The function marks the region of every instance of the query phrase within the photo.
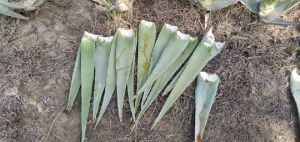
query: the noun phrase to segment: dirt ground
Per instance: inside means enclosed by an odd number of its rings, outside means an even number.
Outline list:
[[[200,38],[208,29],[204,29],[204,11],[198,10],[186,0],[135,0],[133,11],[125,14],[121,14],[111,21],[107,20],[104,12],[94,3],[89,0],[48,0],[39,11],[31,13],[23,13],[33,18],[26,21],[0,16],[0,142],[80,142],[80,99],[78,98],[72,112],[68,115],[63,111],[66,105],[74,62],[80,39],[85,30],[96,34],[109,35],[113,34],[118,27],[136,27],[141,19],[155,22],[159,29],[165,23],[176,25],[183,31]],[[240,3],[220,11],[210,13],[208,25],[213,27],[217,39],[226,42],[226,48],[205,67],[204,71],[217,72],[221,77],[221,82],[216,99],[212,109],[204,136],[204,142],[293,142],[299,140],[299,124],[296,112],[296,107],[288,87],[288,80],[290,72],[297,64],[295,52],[300,43],[300,32],[292,28],[265,25],[258,23],[256,15],[249,12]],[[89,142],[125,142],[129,141],[142,142],[193,142],[194,108],[194,83],[185,92],[154,130],[150,131],[150,127],[163,104],[166,98],[160,96],[153,104],[136,130],[131,133],[130,111],[128,105],[125,108],[125,121],[120,123],[117,116],[117,109],[115,97],[111,102],[103,120],[97,130],[89,129],[87,137]],[[300,5],[285,15],[287,19],[300,21]]]

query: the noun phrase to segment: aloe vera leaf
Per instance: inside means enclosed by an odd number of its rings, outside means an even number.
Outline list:
[[[177,81],[181,75],[185,67],[183,67],[176,75],[173,79],[165,89],[163,93],[162,92],[162,96],[164,96],[168,94],[174,87]]]
[[[201,72],[198,76],[196,88],[195,93],[195,109],[196,107],[195,116],[195,142],[201,142],[205,128],[209,115],[211,109],[214,102],[217,91],[218,85],[220,81],[219,77],[215,74],[209,74],[205,72]]]
[[[194,3],[201,8],[203,8],[205,10],[210,11],[214,11],[219,10],[234,4],[238,2],[238,0],[193,0]]]
[[[155,23],[142,20],[139,25],[138,36],[138,56],[137,75],[137,89],[138,91],[145,82],[147,78],[150,64],[152,50],[153,50],[156,38],[156,28]],[[138,103],[140,102],[138,101],[134,101]],[[138,105],[137,103],[136,106]]]
[[[96,41],[96,45],[95,62],[95,77],[94,92],[93,111],[93,121],[96,121],[96,119],[99,108],[100,103],[105,86],[106,82],[107,73],[109,58],[110,50],[113,38],[114,37],[103,37],[99,36]]]
[[[130,73],[132,63],[134,56],[134,52],[135,54],[137,40],[136,37],[134,30],[130,29],[132,30],[119,29],[119,33],[117,41],[116,54],[116,75],[117,95],[118,111],[120,122],[122,122],[123,113],[123,109],[124,99],[126,88]]]
[[[279,25],[286,26],[299,26],[300,24],[300,22],[288,21],[281,18],[280,19],[280,15],[292,8],[298,4],[299,4],[300,0],[289,0],[285,1],[271,0],[262,0],[259,9],[260,10],[259,15],[260,21],[267,24]]]
[[[161,30],[155,43],[153,50],[151,54],[150,64],[147,77],[148,77],[153,70],[159,59],[162,53],[172,36],[175,35],[178,28],[177,26],[173,26],[168,24],[164,24],[164,25]],[[141,98],[141,96],[138,96],[135,101],[135,106],[137,109],[140,102]],[[147,95],[150,91],[149,87],[148,89],[144,91],[146,92],[143,94]],[[141,93],[139,94],[138,92],[138,95],[141,95]],[[146,97],[145,95],[144,99]],[[138,88],[137,90],[139,90]]]
[[[85,32],[81,40],[80,49],[81,55],[80,53],[81,64],[80,62],[81,68],[81,96],[82,100],[81,105],[81,118],[82,132],[82,136],[81,141],[84,142],[85,138],[86,131],[88,119],[89,110],[93,83],[94,75],[95,45],[95,41],[97,37],[96,35],[93,35],[89,33]]]
[[[1,14],[12,17],[20,19],[28,20],[28,18],[19,14],[7,7],[0,4],[0,14]]]
[[[159,121],[170,108],[183,92],[196,77],[208,62],[209,61],[220,52],[224,45],[224,43],[221,43],[215,42],[215,39],[212,33],[212,29],[211,28],[198,45],[193,53],[190,58],[185,69],[180,77],[176,83],[173,89],[169,95],[169,96],[162,109],[151,128],[153,128]]]
[[[162,76],[157,80],[152,88],[150,93],[145,103],[142,107],[140,112],[136,120],[136,125],[138,122],[150,106],[157,97],[164,87],[184,62],[188,59],[195,48],[198,42],[198,39],[196,38],[191,38],[188,46],[182,54]],[[185,68],[184,66],[183,68]]]
[[[259,10],[260,0],[240,0],[240,2],[244,5],[252,12],[258,14],[259,12]]]
[[[134,122],[136,118],[135,116],[136,114],[136,110],[133,97],[134,95],[134,76],[135,62],[135,58],[133,58],[131,69],[129,79],[127,85],[127,91],[129,104],[133,119]]]
[[[80,47],[77,52],[75,63],[72,75],[72,80],[71,82],[69,95],[66,109],[67,112],[70,112],[74,104],[74,102],[79,91],[81,83],[81,73],[80,69],[81,71],[80,61],[81,63],[80,58]]]
[[[95,127],[96,128],[101,120],[106,110],[113,95],[116,87],[116,65],[115,61],[116,53],[116,46],[117,42],[118,32],[117,32],[114,37],[113,39],[111,48],[109,57],[107,73],[105,89],[105,91],[101,107],[97,120]]]
[[[138,94],[142,93],[145,90],[151,87],[156,80],[172,65],[181,54],[188,45],[188,44],[190,40],[190,36],[186,34],[182,34],[181,32],[177,31],[177,34],[172,37],[161,55],[161,56],[155,67],[149,76],[144,84],[138,92]]]
[[[0,5],[2,5],[9,8],[16,9],[33,9],[36,7],[32,6],[32,4],[24,2],[9,2],[4,0],[0,0]]]
[[[35,0],[33,3],[34,6],[36,7],[40,6],[47,1],[45,0]]]
[[[290,87],[294,100],[295,100],[298,112],[298,117],[300,114],[300,77],[298,73],[297,74],[297,69],[294,69],[291,74],[290,81]],[[299,120],[300,118],[300,117],[298,118]]]

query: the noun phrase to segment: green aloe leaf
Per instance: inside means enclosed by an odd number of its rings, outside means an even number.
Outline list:
[[[186,34],[182,34],[181,32],[177,31],[177,34],[172,37],[161,55],[161,56],[155,67],[149,76],[144,84],[138,92],[138,94],[140,94],[147,89],[149,89],[158,78],[171,66],[186,48],[188,45],[190,40],[190,36]]]
[[[176,83],[173,89],[169,95],[169,96],[162,109],[151,128],[153,128],[159,121],[170,108],[183,92],[196,77],[208,62],[220,52],[224,45],[224,43],[221,43],[215,42],[215,39],[212,33],[212,29],[210,29],[206,35],[204,37],[200,43],[196,48],[192,55],[187,63],[186,67],[182,74]]]
[[[96,39],[96,44],[95,63],[95,77],[94,92],[93,111],[93,121],[96,121],[96,117],[98,112],[99,107],[103,92],[105,87],[107,74],[108,64],[109,60],[110,50],[113,38],[114,37],[104,37],[98,36],[97,41]]]
[[[238,0],[193,0],[194,3],[201,8],[203,8],[205,10],[210,11],[214,11],[219,10],[234,4],[238,2]]]
[[[134,122],[136,119],[136,110],[134,102],[134,98],[133,97],[135,93],[134,92],[134,78],[135,62],[135,58],[133,58],[131,69],[129,79],[127,84],[127,88],[128,98],[130,109],[132,114],[133,120]]]
[[[298,117],[300,114],[300,77],[298,73],[297,74],[297,69],[294,69],[291,74],[290,81],[290,87],[294,100],[295,100],[298,112]],[[300,117],[299,118],[300,120]]]
[[[137,75],[137,90],[139,90],[146,80],[148,75],[151,57],[151,56],[154,46],[156,38],[156,27],[154,23],[142,20],[139,25],[138,34],[138,56]],[[137,109],[140,102],[141,97],[138,97],[135,102],[136,102],[135,107]]]
[[[136,48],[137,41],[135,32],[131,29],[132,30],[119,29],[119,34],[117,39],[116,56],[116,75],[117,95],[118,110],[120,122],[122,122],[123,110],[123,106],[125,93],[127,84],[129,77],[133,59]]]
[[[81,105],[81,117],[82,133],[82,137],[81,141],[84,142],[85,138],[86,131],[88,119],[89,110],[93,84],[94,76],[95,48],[95,41],[97,37],[96,35],[93,35],[89,33],[85,32],[81,40],[80,48],[81,54],[80,53],[81,63],[81,96],[82,100]]]
[[[1,14],[12,17],[20,19],[28,20],[28,18],[19,14],[7,7],[0,4],[0,14]]]
[[[9,2],[5,0],[0,0],[0,5],[6,6],[6,7],[14,9],[36,9],[36,7],[34,6],[31,5],[33,4],[26,2]]]
[[[258,14],[259,12],[259,10],[260,0],[240,0],[240,2],[244,5],[252,12]]]
[[[164,24],[164,25],[161,30],[156,41],[151,55],[150,64],[147,77],[150,75],[158,61],[162,53],[172,36],[175,35],[178,28],[177,26],[173,26],[168,24]],[[135,101],[135,107],[137,108],[140,103],[141,96],[139,96],[138,96]],[[143,95],[144,101],[147,97],[147,95],[150,91],[149,87],[146,91],[145,89],[144,97]],[[140,95],[142,93],[138,94]],[[140,90],[139,88],[138,90]]]
[[[178,59],[173,63],[171,67],[169,67],[167,71],[157,80],[152,88],[148,98],[147,99],[145,103],[142,107],[140,112],[136,120],[135,126],[150,106],[157,97],[164,87],[176,72],[184,62],[188,59],[195,48],[198,42],[198,39],[196,38],[191,38],[188,46]]]
[[[116,48],[117,42],[118,32],[117,32],[114,37],[113,39],[111,48],[109,58],[107,73],[105,89],[105,91],[101,107],[97,120],[95,127],[96,128],[101,120],[106,110],[113,95],[116,87],[116,65],[115,61],[116,55]]]
[[[288,0],[284,1],[274,0],[262,0],[259,9],[260,10],[259,15],[260,21],[267,24],[279,25],[286,26],[299,26],[300,24],[300,22],[288,21],[281,18],[280,19],[281,14],[282,14],[295,6],[300,3],[300,0]]]
[[[70,112],[74,104],[74,102],[80,88],[81,82],[81,73],[80,69],[81,71],[80,61],[81,63],[80,58],[80,49],[79,47],[76,57],[76,59],[73,71],[71,85],[70,84],[70,89],[68,101],[66,109],[67,112]]]
[[[196,107],[195,116],[195,142],[200,142],[202,141],[203,133],[205,129],[209,115],[211,109],[214,102],[217,91],[218,85],[220,81],[219,77],[215,74],[209,74],[205,72],[201,72],[198,76],[196,88],[195,93],[195,109]]]

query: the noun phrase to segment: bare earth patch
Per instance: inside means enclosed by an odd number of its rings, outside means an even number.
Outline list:
[[[0,17],[0,95],[0,142],[15,142],[19,141],[30,142],[46,141],[53,142],[75,142],[80,141],[80,96],[76,101],[73,111],[69,114],[62,112],[66,105],[73,67],[80,39],[84,31],[105,35],[112,35],[118,27],[136,27],[141,19],[155,22],[159,29],[165,23],[176,25],[183,31],[197,37],[201,37],[208,29],[204,29],[204,12],[194,7],[186,0],[135,0],[133,11],[118,16],[112,21],[107,20],[103,11],[91,1],[57,0],[48,0],[38,12],[26,14],[32,17],[29,21],[22,21],[6,17]],[[222,81],[219,88],[217,98],[212,110],[204,136],[204,141],[211,142],[230,141],[252,141],[292,142],[298,140],[298,122],[295,105],[288,87],[288,78],[292,69],[297,64],[295,52],[300,42],[300,32],[292,28],[264,25],[257,22],[256,16],[245,9],[240,3],[220,11],[210,13],[208,27],[213,26],[216,37],[222,41],[226,41],[226,48],[206,66],[205,71],[216,72],[221,76]],[[106,113],[99,127],[95,130],[90,126],[87,133],[88,141],[93,142],[139,141],[172,142],[188,142],[193,141],[194,109],[194,83],[184,93],[155,129],[151,131],[150,127],[167,97],[158,97],[134,132],[130,132],[132,125],[129,106],[125,106],[125,121],[120,123],[117,116],[116,98],[112,100]],[[300,5],[284,16],[289,19],[300,21]]]

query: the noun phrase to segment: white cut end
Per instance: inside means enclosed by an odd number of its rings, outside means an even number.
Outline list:
[[[173,26],[169,24],[165,24],[165,27],[173,32],[177,31],[178,29],[178,27],[177,26]]]
[[[203,44],[207,47],[209,48],[212,47],[215,42],[215,40],[214,36],[212,32],[212,27],[207,33],[204,40],[203,39]]]
[[[219,49],[223,48],[225,44],[225,42],[216,42],[215,45],[216,43],[216,48]]]
[[[86,36],[92,40],[96,41],[98,36],[98,35],[93,34],[85,31],[84,34]]]
[[[129,29],[130,30],[124,29],[119,29],[120,32],[122,36],[124,36],[128,38],[129,38],[133,37],[134,33],[133,30]]]
[[[201,75],[202,79],[210,82],[215,82],[219,79],[218,78],[217,74],[209,74],[205,72],[200,72],[200,77]]]
[[[105,42],[112,42],[113,38],[113,36],[108,37],[98,36],[99,40],[101,40]]]
[[[178,38],[182,40],[189,40],[190,39],[190,35],[182,33],[183,32],[177,31],[177,38]]]
[[[297,82],[300,82],[300,76],[297,72],[297,69],[295,69],[292,71],[291,78]]]
[[[154,23],[152,22],[147,21],[143,20],[142,19],[141,24],[147,27],[150,27],[154,25]]]
[[[190,41],[195,41],[197,38],[194,37],[190,37]]]

